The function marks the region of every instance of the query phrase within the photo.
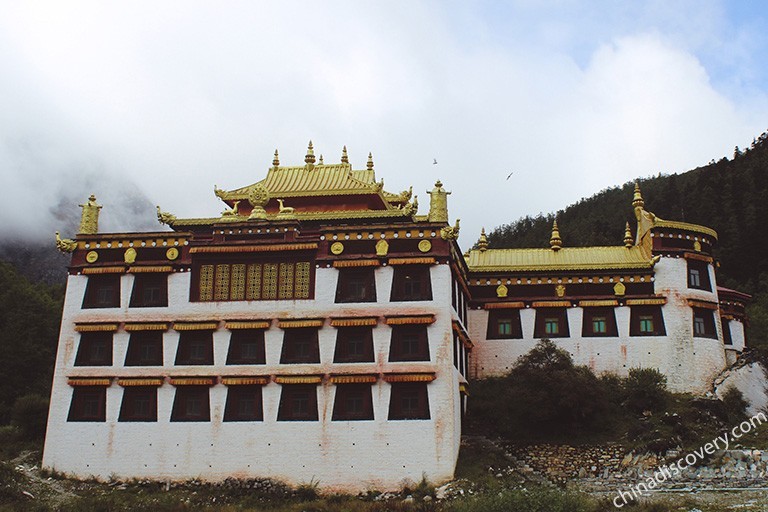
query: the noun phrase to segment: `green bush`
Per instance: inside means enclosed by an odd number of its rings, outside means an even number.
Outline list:
[[[11,421],[13,425],[17,426],[28,439],[42,439],[45,434],[49,402],[46,398],[35,394],[30,394],[18,398],[14,403],[11,412]]]
[[[634,368],[629,371],[628,377],[623,382],[623,386],[625,394],[624,404],[631,411],[637,413],[641,413],[645,411],[656,411],[663,410],[667,404],[669,395],[666,385],[666,376],[656,369],[648,368]]]
[[[749,404],[745,399],[741,391],[731,385],[723,394],[721,398],[727,419],[729,423],[734,425],[747,418],[747,408]]]

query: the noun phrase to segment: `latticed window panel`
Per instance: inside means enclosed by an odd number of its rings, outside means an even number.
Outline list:
[[[248,264],[246,300],[261,300],[262,273],[262,264]]]
[[[277,298],[277,287],[278,267],[278,263],[265,263],[263,271],[263,282],[262,298],[266,300],[273,300]]]
[[[280,281],[278,297],[280,299],[292,299],[294,295],[294,263],[279,263],[279,281]]]
[[[296,265],[295,292],[295,298],[300,299],[305,299],[310,297],[310,262],[298,262]]]
[[[211,264],[201,265],[199,269],[199,291],[198,296],[200,301],[282,300],[307,299],[311,298],[311,262],[287,262],[275,263],[267,262],[265,263],[251,263]]]
[[[214,291],[214,297],[216,301],[229,300],[230,264],[217,264],[216,269]]]
[[[232,268],[231,289],[230,300],[245,300],[245,295],[246,269],[246,264],[233,264]]]
[[[199,291],[200,291],[199,296],[201,301],[209,301],[213,300],[213,289],[214,265],[202,265],[200,268]]]

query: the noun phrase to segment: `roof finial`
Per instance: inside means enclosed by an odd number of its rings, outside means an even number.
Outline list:
[[[484,227],[482,228],[481,229],[481,233],[477,244],[478,248],[481,252],[485,252],[488,248],[488,242],[485,231]]]
[[[341,159],[341,163],[348,164],[349,162],[347,150],[346,145],[343,146],[343,147]]]
[[[312,141],[310,139],[308,146],[307,155],[306,153],[305,159],[305,163],[309,165],[309,166],[313,166],[315,162],[315,158]]]
[[[562,241],[559,234],[559,231],[556,218],[553,223],[552,231],[550,241],[550,246],[552,250],[557,251],[561,249],[562,245]]]
[[[374,165],[373,161],[372,154],[373,153],[369,152],[367,164],[367,170],[372,170],[374,169]]]
[[[78,232],[81,234],[98,234],[98,227],[99,213],[102,206],[97,204],[95,195],[91,194],[86,203],[79,205],[82,209],[80,227]]]
[[[279,166],[280,164],[279,159],[278,150],[276,149],[274,153],[273,161],[272,163],[274,168],[280,167]]]
[[[627,222],[625,226],[624,243],[625,247],[629,248],[633,246],[634,244],[634,240],[631,233],[630,226],[629,222]]]
[[[318,162],[319,165],[324,165],[323,159],[323,155],[321,154],[320,154]]]
[[[634,190],[634,195],[632,203],[632,206],[637,209],[638,208],[644,208],[644,202],[639,185],[640,184],[636,180]]]

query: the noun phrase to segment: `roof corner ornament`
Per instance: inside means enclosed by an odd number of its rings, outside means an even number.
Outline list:
[[[228,208],[223,211],[221,215],[222,220],[226,220],[235,221],[239,214],[239,210],[238,210],[241,200],[237,200],[239,201],[234,201],[232,208]]]
[[[634,245],[634,239],[633,239],[630,227],[629,222],[626,222],[625,229],[624,238],[623,242],[624,242],[625,247],[630,248]]]
[[[650,263],[651,267],[655,267],[656,264],[660,261],[661,257],[661,255],[655,255],[650,259]]]
[[[262,184],[257,184],[251,188],[248,193],[248,201],[253,207],[250,215],[248,219],[251,220],[265,220],[267,219],[265,207],[270,198],[269,192]]]
[[[560,237],[559,230],[556,219],[553,222],[552,231],[550,241],[550,246],[553,251],[559,251],[562,247],[562,241]]]
[[[349,160],[347,150],[346,145],[344,145],[342,150],[341,161],[342,164],[349,164]]]
[[[313,146],[311,139],[308,145],[307,153],[305,157],[305,161],[307,170],[313,170],[315,162],[315,158]]]
[[[413,202],[409,203],[407,203],[403,209],[405,213],[406,216],[414,215],[417,214],[419,206],[418,201],[418,196],[413,197]]]
[[[221,199],[224,199],[225,197],[226,191],[222,189],[219,189],[215,183],[214,185],[214,192],[215,196]]]
[[[428,222],[448,222],[447,196],[451,194],[444,189],[441,181],[437,180],[432,191],[427,191],[430,196],[430,208],[428,216]]]
[[[272,163],[273,167],[275,170],[279,167],[280,163],[279,158],[278,149],[275,149],[274,155]]]
[[[367,163],[367,170],[371,171],[374,169],[374,165],[373,161],[372,154],[373,153],[369,152]]]
[[[641,193],[639,182],[635,181],[634,192],[632,204],[635,211],[636,217],[640,220],[641,212],[644,208],[644,200]]]
[[[479,238],[477,244],[478,249],[482,252],[485,252],[488,248],[488,241],[484,227],[482,228],[481,229],[481,233]]]
[[[176,220],[176,216],[170,213],[162,211],[160,205],[156,206],[157,212],[157,219],[160,224],[164,224],[169,226],[173,226],[173,225]]]
[[[82,208],[81,221],[79,229],[79,233],[84,234],[98,234],[98,223],[100,210],[103,206],[97,204],[95,195],[91,194],[87,202],[84,204],[78,205]]]
[[[60,252],[65,253],[69,253],[73,252],[77,247],[77,242],[71,239],[62,239],[58,231],[55,232],[56,242],[56,247]]]
[[[455,240],[458,238],[460,230],[460,219],[456,219],[455,226],[447,226],[443,227],[440,231],[440,235],[442,239],[450,241],[451,240]]]
[[[323,155],[321,153],[319,156],[318,165],[324,165]]]

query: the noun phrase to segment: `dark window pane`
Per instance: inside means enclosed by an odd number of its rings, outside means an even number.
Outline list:
[[[163,350],[162,346],[163,334],[161,331],[137,331],[131,333],[125,362],[125,366],[163,366]]]
[[[317,386],[309,384],[293,384],[282,386],[280,402],[277,421],[318,421],[317,393]]]
[[[227,398],[224,417],[223,421],[231,422],[240,421],[263,421],[262,392],[262,386],[258,385],[243,385],[241,386],[229,386],[227,394]]]
[[[264,329],[244,329],[242,330],[233,330],[230,338],[230,342],[226,364],[230,365],[249,364],[266,364],[265,352]]]
[[[428,266],[416,265],[403,265],[395,268],[394,273],[391,298],[392,301],[411,301],[432,300],[432,294],[430,274],[430,269]]]
[[[691,260],[687,260],[688,272],[688,287],[691,288],[711,291],[711,285],[709,277],[709,265],[706,261]]]
[[[73,389],[72,401],[70,407],[67,421],[74,422],[102,422],[106,421],[106,387],[102,386],[78,386]]]
[[[389,362],[406,361],[430,361],[430,356],[427,332],[427,326],[423,325],[397,325],[392,327],[392,333],[389,358]]]
[[[373,420],[372,390],[370,384],[338,384],[336,388],[332,420],[334,421],[351,420]]]
[[[176,388],[176,392],[170,421],[175,422],[193,422],[197,421],[204,422],[210,421],[210,413],[209,390],[209,386],[181,386]]]
[[[660,306],[632,306],[630,321],[630,336],[663,336],[666,334],[663,320],[662,311]]]
[[[491,310],[489,314],[487,334],[487,339],[517,339],[522,338],[522,331],[519,310],[515,309],[503,309],[499,310]]]
[[[534,332],[534,338],[550,338],[569,337],[569,328],[567,320],[567,313],[566,308],[544,308],[537,309]]]
[[[134,278],[134,283],[130,303],[130,307],[163,307],[168,305],[167,296],[167,274],[136,274]]]
[[[403,420],[430,419],[429,403],[428,398],[427,383],[391,383],[391,395],[388,420]]]
[[[363,302],[376,302],[374,268],[366,268],[364,269],[340,269],[336,293],[336,303]]]
[[[109,274],[107,275],[94,275],[88,276],[88,280],[82,308],[111,308],[120,306],[120,274]]]
[[[118,421],[125,422],[153,422],[157,421],[157,388],[153,386],[137,386],[123,388],[123,398]]]
[[[714,312],[711,310],[700,308],[692,308],[693,312],[693,329],[695,337],[717,338],[717,334],[714,319]]]
[[[113,334],[110,332],[86,332],[80,334],[80,341],[75,361],[75,366],[111,366],[113,357]]]
[[[318,337],[318,332],[317,328],[292,328],[285,330],[280,363],[285,364],[310,363],[320,363]]]
[[[373,344],[372,331],[372,327],[340,327],[337,331],[337,337],[334,358],[334,362],[340,363],[353,362],[374,362]]]
[[[181,331],[175,362],[176,365],[213,365],[213,338],[212,331],[206,330],[198,331]]]
[[[582,337],[613,337],[618,336],[617,324],[616,323],[614,308],[610,307],[585,307],[583,310],[583,318]]]

